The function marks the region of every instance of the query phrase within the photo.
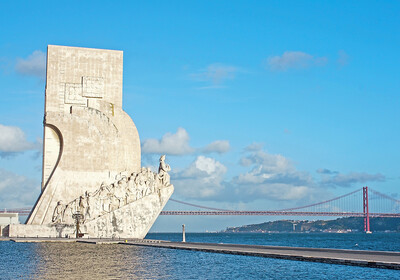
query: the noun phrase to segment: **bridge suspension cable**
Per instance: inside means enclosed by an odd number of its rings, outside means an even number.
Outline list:
[[[344,198],[361,191],[363,189],[361,188],[354,191],[344,195],[328,200],[312,204],[298,207],[291,208],[279,210],[277,211],[290,211],[302,209],[311,207],[316,206],[317,206],[328,203],[339,200],[340,199]]]
[[[271,212],[276,211],[286,212],[303,209],[321,205],[329,203],[335,201],[337,201],[346,197],[348,197],[358,192],[362,191],[362,188],[361,188],[347,194],[324,201],[307,205],[305,205],[297,207],[283,209],[277,210],[271,210]],[[169,200],[178,203],[199,208],[204,209],[219,211],[226,211],[235,212],[238,210],[234,210],[215,208],[209,207],[190,203],[170,198]]]
[[[231,210],[215,208],[204,206],[199,205],[186,202],[170,198],[169,200],[175,202],[182,204],[183,204],[199,208],[204,209],[220,211],[233,211],[235,210]]]
[[[174,211],[162,211],[160,215],[263,215],[286,216],[349,216],[360,217],[365,216],[365,209],[363,209],[363,194],[357,195],[356,194],[363,191],[363,188],[360,188],[344,195],[320,202],[302,206],[270,211],[243,211],[224,209],[200,205],[170,198],[170,201],[181,204],[206,210],[204,211],[190,211],[186,210]],[[369,197],[369,217],[400,217],[400,201],[385,194],[369,189],[371,193]],[[16,208],[14,209],[0,209],[0,213],[8,212],[9,213],[18,213],[21,215],[29,215],[31,208]]]

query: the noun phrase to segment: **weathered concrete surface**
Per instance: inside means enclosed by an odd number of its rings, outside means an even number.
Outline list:
[[[33,238],[31,237],[22,237],[8,238],[0,237],[0,241],[12,241],[18,243],[69,243],[74,242],[78,243],[97,244],[119,244],[131,242],[137,242],[156,243],[167,242],[165,241],[155,240],[143,239],[139,239],[133,238],[135,239],[112,238],[78,238],[80,239],[72,238],[66,238],[44,237]]]
[[[90,192],[99,187],[102,182],[110,182],[115,180],[115,176],[121,172],[138,172],[140,168],[140,141],[138,132],[132,120],[122,109],[122,94],[123,52],[119,51],[58,46],[48,45],[44,130],[43,174],[42,183],[42,193],[34,209],[28,219],[27,224],[50,224],[52,217],[52,211],[56,206],[58,201],[69,202],[86,191]]]
[[[57,46],[49,45],[47,52],[47,68],[44,124],[42,191],[25,225],[18,226],[10,225],[9,236],[26,236],[61,237],[74,234],[74,217],[81,216],[81,232],[91,236],[143,238],[152,225],[173,192],[173,187],[170,183],[168,172],[171,168],[164,162],[165,156],[160,162],[164,168],[160,168],[157,174],[147,168],[141,167],[141,151],[139,135],[136,127],[132,120],[122,109],[123,51]]]
[[[287,259],[292,260],[317,262],[337,264],[382,268],[400,270],[400,252],[373,251],[349,250],[314,248],[286,247],[230,244],[195,243],[167,242],[151,243],[136,241],[131,242],[121,244],[140,246],[148,246],[174,249],[178,249],[209,252],[240,255],[255,256],[271,258]]]
[[[78,241],[76,239],[62,238],[46,238],[40,237],[42,238],[10,238],[10,242],[11,241],[18,243],[73,243]]]
[[[31,225],[20,224],[16,225],[9,225],[9,237],[51,237],[55,238],[57,237],[61,238],[67,236],[74,236],[75,227],[72,225],[57,225],[53,224],[39,225]]]

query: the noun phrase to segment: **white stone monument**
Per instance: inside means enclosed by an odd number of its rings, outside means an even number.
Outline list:
[[[135,124],[122,108],[123,51],[57,46],[49,45],[47,52],[47,67],[44,126],[42,191],[25,225],[10,225],[10,236],[53,236],[62,237],[72,234],[75,228],[73,214],[82,213],[81,232],[92,237],[144,238],[173,192],[173,187],[169,181],[170,166],[164,162],[165,156],[160,157],[160,166],[157,174],[148,168],[141,167],[140,139]]]

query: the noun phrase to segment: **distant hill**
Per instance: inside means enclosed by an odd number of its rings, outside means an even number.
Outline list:
[[[282,220],[242,226],[238,227],[229,227],[224,232],[236,232],[240,233],[249,232],[358,232],[356,231],[362,232],[364,229],[364,221],[362,217],[348,217],[344,218],[339,218],[335,220],[319,220],[315,221],[301,220]],[[400,218],[370,218],[370,225],[371,231],[393,231],[400,232]]]

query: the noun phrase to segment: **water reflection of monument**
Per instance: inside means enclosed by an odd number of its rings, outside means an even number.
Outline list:
[[[30,257],[29,262],[21,271],[31,270],[25,278],[23,272],[17,275],[21,275],[22,279],[127,279],[160,279],[160,275],[166,274],[173,269],[170,258],[161,257],[156,251],[133,246],[127,246],[111,244],[97,244],[97,245],[81,243],[61,243],[34,243],[25,253]]]
[[[47,67],[44,132],[43,169],[42,192],[25,225],[10,226],[10,236],[22,235],[31,236],[64,236],[74,231],[74,212],[82,213],[81,232],[93,237],[128,237],[143,238],[150,228],[173,192],[173,187],[170,183],[169,176],[170,167],[165,162],[165,156],[161,156],[158,172],[153,172],[149,168],[141,167],[140,140],[136,127],[131,119],[122,109],[122,51],[105,50],[57,46],[49,46],[47,54]]]

